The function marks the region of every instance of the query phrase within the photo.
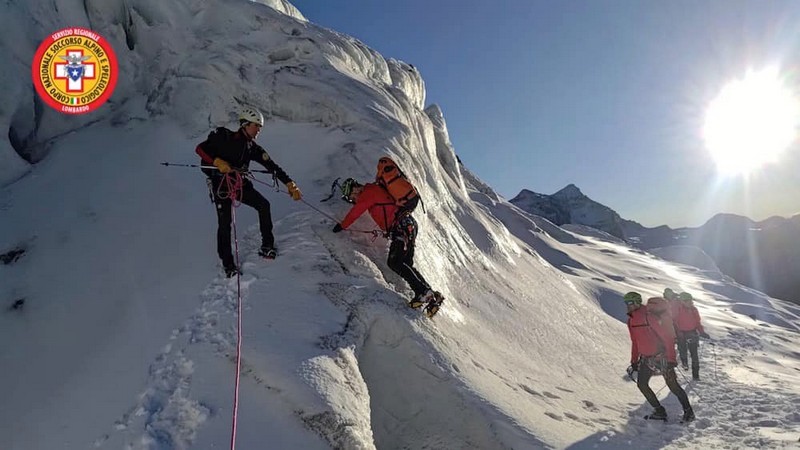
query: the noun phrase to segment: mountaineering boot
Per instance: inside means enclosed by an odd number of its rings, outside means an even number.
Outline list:
[[[695,416],[692,408],[691,408],[684,410],[683,416],[681,420],[681,423],[686,423],[695,420]]]
[[[229,265],[231,266],[226,266],[225,265],[224,270],[226,277],[227,278],[231,278],[238,275],[241,275],[241,270],[235,265]]]
[[[258,253],[260,257],[261,256],[266,259],[275,259],[277,255],[277,250],[273,247],[263,246],[259,249]]]
[[[658,407],[654,409],[653,413],[645,416],[645,419],[652,420],[659,420],[666,421],[667,419],[667,413],[664,407],[662,406],[658,406]]]
[[[433,291],[429,289],[422,293],[416,295],[413,299],[408,302],[408,306],[414,309],[417,309],[428,303],[433,296]]]
[[[689,368],[688,364],[686,363],[688,362],[681,362],[681,368],[684,370],[688,370]]]
[[[432,297],[428,302],[425,308],[425,312],[428,318],[432,318],[439,310],[444,300],[444,298],[440,292],[434,290]]]

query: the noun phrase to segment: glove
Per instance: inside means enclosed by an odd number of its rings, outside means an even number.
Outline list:
[[[290,182],[286,184],[288,191],[291,196],[293,200],[297,201],[302,199],[302,193],[294,181],[290,181]]]
[[[334,227],[332,231],[334,232],[332,233],[337,233],[343,231],[341,224],[337,223]]]
[[[667,367],[673,369],[677,367],[678,365],[676,361],[670,361],[667,363]]]
[[[221,173],[224,174],[231,172],[232,168],[228,162],[224,160],[219,158],[215,158],[213,162],[213,165],[218,168]]]
[[[634,372],[637,371],[638,371],[639,363],[638,361],[631,363],[630,367]]]
[[[634,379],[634,375],[638,370],[638,364],[634,363],[628,367],[626,371],[629,378]]]
[[[706,339],[710,339],[710,337],[707,333],[703,332],[702,332],[698,334],[700,337]]]

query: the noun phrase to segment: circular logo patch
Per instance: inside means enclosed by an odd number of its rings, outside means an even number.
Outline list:
[[[32,72],[33,83],[39,96],[51,107],[65,114],[83,114],[93,111],[103,104],[111,95],[116,84],[118,73],[116,56],[108,42],[95,32],[82,28],[66,28],[52,34],[41,43],[33,59]]]

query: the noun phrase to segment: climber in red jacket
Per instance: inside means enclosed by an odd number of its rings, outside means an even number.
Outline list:
[[[692,364],[692,376],[694,380],[699,380],[699,361],[698,352],[699,338],[702,337],[708,339],[709,335],[704,331],[699,313],[697,309],[693,304],[693,298],[691,293],[683,292],[678,295],[678,301],[674,302],[672,313],[676,334],[678,350],[682,366],[684,370],[688,369],[688,362],[687,351],[691,354]]]
[[[650,405],[654,408],[654,412],[645,417],[651,419],[666,420],[668,414],[648,384],[652,375],[662,374],[669,389],[679,399],[684,411],[683,422],[694,420],[694,414],[686,393],[680,386],[674,369],[677,365],[672,320],[670,316],[668,303],[662,297],[655,297],[648,300],[648,306],[643,305],[641,295],[636,292],[629,292],[624,297],[628,312],[628,327],[632,343],[630,375],[633,379],[633,373],[638,372],[637,385]]]
[[[415,309],[425,306],[425,312],[430,318],[437,313],[444,299],[441,293],[432,289],[421,273],[414,266],[414,255],[417,232],[417,224],[409,209],[399,207],[386,189],[377,183],[360,184],[354,178],[348,178],[341,186],[343,198],[354,205],[343,220],[335,225],[332,232],[337,233],[347,229],[367,210],[371,217],[382,231],[387,233],[391,242],[387,262],[388,266],[406,281],[414,292],[414,297],[408,302],[408,306]]]

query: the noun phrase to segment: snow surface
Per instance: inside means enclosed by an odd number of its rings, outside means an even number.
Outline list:
[[[2,125],[28,131],[42,160],[0,191],[0,255],[17,248],[26,250],[15,262],[0,266],[0,449],[207,449],[229,447],[234,377],[236,281],[222,278],[214,249],[215,217],[199,170],[159,166],[159,162],[195,163],[194,147],[211,127],[230,124],[237,103],[251,103],[267,112],[268,122],[258,140],[303,189],[307,203],[292,202],[284,192],[258,185],[271,202],[280,257],[267,263],[256,255],[259,239],[254,211],[245,207],[236,211],[243,274],[243,358],[237,448],[500,448],[788,448],[799,445],[800,308],[687,266],[670,263],[599,234],[564,229],[511,205],[458,163],[439,107],[424,107],[424,83],[415,68],[380,55],[354,39],[259,4],[235,0],[195,1],[81,2],[14,2],[2,21],[12,30],[32,26],[23,48],[59,25],[90,25],[111,40],[125,70],[113,102],[94,115],[70,120],[44,109],[29,123],[33,110],[24,50],[1,47],[13,76],[0,116]],[[634,385],[623,377],[631,350],[620,295],[633,289],[655,296],[667,286],[693,293],[712,341],[702,344],[702,382],[685,382],[699,420],[689,425],[645,423],[640,417],[650,409]],[[330,233],[333,222],[321,213],[342,218],[350,205],[339,201],[319,203],[337,176],[371,179],[379,155],[394,156],[422,192],[426,207],[415,214],[420,224],[416,266],[448,299],[434,321],[404,307],[410,289],[385,264],[387,241],[358,233]],[[654,379],[671,417],[680,414],[678,402]],[[0,167],[12,167],[20,160],[5,140]],[[365,216],[353,228],[368,231],[374,226]]]
[[[719,269],[713,259],[700,248],[695,246],[679,245],[660,248],[649,249],[648,252],[665,259],[671,261],[696,267],[707,272],[711,278],[724,276]]]

